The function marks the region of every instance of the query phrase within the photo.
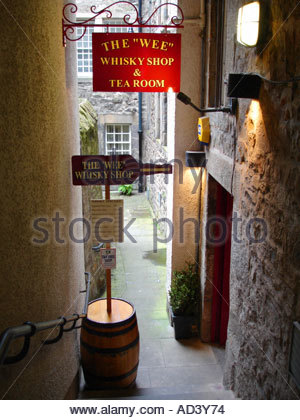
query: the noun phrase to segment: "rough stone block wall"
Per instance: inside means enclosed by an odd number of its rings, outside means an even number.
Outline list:
[[[167,115],[166,112],[159,117],[157,109],[159,99],[155,101],[155,94],[151,93],[147,93],[143,95],[143,130],[144,134],[143,151],[143,158],[144,162],[154,162],[158,164],[167,163],[167,146],[166,141],[167,133],[163,131],[166,124]],[[155,218],[159,219],[167,217],[167,203],[168,199],[167,192],[168,175],[157,175],[150,177],[146,177],[145,183],[147,190],[147,196],[149,201]],[[153,17],[152,24],[159,24],[168,21],[168,13],[175,10],[165,6],[157,11]],[[143,2],[143,16],[147,17],[151,16],[155,9],[165,2],[161,0],[154,0],[150,2]],[[161,235],[166,236],[169,227],[164,223],[159,223],[158,227]],[[161,118],[159,123],[160,129],[157,129],[158,125],[157,120]],[[177,3],[177,0],[172,3]]]
[[[161,175],[149,176],[146,181],[147,183],[148,198],[151,204],[152,209],[154,214],[157,219],[167,217],[167,189],[168,175],[159,174]],[[144,161],[148,163],[154,160],[156,163],[161,164],[167,162],[166,153],[164,148],[161,144],[159,140],[153,141],[149,141],[146,138]],[[163,233],[165,234],[166,230],[166,226],[162,223],[159,223]]]
[[[300,188],[300,152],[300,132],[299,128],[300,106],[299,83],[276,85],[263,81],[258,102],[240,98],[236,122],[236,137],[233,119],[228,115],[211,115],[211,127],[212,139],[210,148],[222,156],[224,161],[232,160],[232,171],[223,174],[208,161],[209,172],[230,191],[231,185],[234,198],[234,211],[240,219],[236,232],[236,238],[232,240],[230,293],[230,314],[226,352],[225,383],[233,389],[238,397],[248,399],[277,399],[298,398],[299,394],[288,374],[288,370],[292,323],[300,318],[299,290],[300,270]],[[270,6],[264,24],[271,30],[264,50],[257,48],[248,49],[236,44],[230,23],[235,22],[238,8],[244,3],[238,0],[227,2],[226,73],[255,71],[273,80],[286,80],[300,74],[299,48],[300,9],[294,9],[296,2],[280,0],[265,3]],[[237,142],[236,156],[234,152],[235,137]]]
[[[167,146],[164,146],[161,139],[157,139],[155,135],[155,106],[154,95],[147,92],[144,96],[144,115],[146,115],[145,120],[149,122],[144,123],[143,157],[143,161],[146,163],[151,162],[159,164],[167,163]],[[158,175],[145,177],[145,184],[147,188],[147,196],[151,205],[155,218],[159,219],[162,218],[167,217],[167,189],[168,175]],[[165,235],[167,230],[165,223],[160,223],[159,228],[162,234]]]
[[[99,154],[98,147],[98,135],[97,114],[89,102],[85,99],[80,99],[79,113],[80,115],[80,132],[81,154],[84,155]],[[100,254],[92,250],[92,232],[89,239],[84,242],[84,248],[85,270],[86,271],[91,273],[91,279],[89,300],[93,300],[100,297],[105,288],[105,271],[100,264]],[[88,222],[90,227],[92,226],[91,219],[91,214],[90,203],[92,199],[103,199],[102,186],[96,185],[90,185],[81,188],[82,192],[82,196],[83,218]],[[88,232],[85,228],[84,237],[87,238]]]
[[[139,157],[138,128],[137,120],[138,106],[138,93],[124,93],[92,92],[92,81],[83,81],[79,80],[78,89],[80,98],[86,98],[93,106],[98,115],[115,115],[132,116],[134,122],[131,127],[131,132],[132,154],[137,160]],[[158,175],[154,178],[145,180],[149,189],[148,195],[155,217],[159,218],[166,217],[167,189],[164,181],[165,175]],[[148,130],[144,130],[143,162],[157,161],[161,160],[166,162],[166,150],[159,140],[157,140],[152,129]],[[160,0],[151,2],[143,2],[143,6],[142,15],[146,17],[151,15],[154,9],[162,3]],[[101,123],[101,119],[98,120],[99,143],[99,153],[104,154],[105,152],[104,140],[105,132],[105,124]],[[144,106],[143,114],[144,116],[144,121],[151,119],[151,127],[155,127],[155,110],[153,106],[150,108]],[[133,8],[125,4],[121,4],[111,9],[113,12],[123,16],[125,11],[134,15]],[[80,13],[89,13],[91,4],[88,0],[76,0]],[[107,0],[103,1],[95,0],[92,4],[98,5],[97,11],[113,2]],[[161,18],[160,10],[155,16],[156,21]],[[160,226],[163,234],[166,228],[161,222]],[[136,7],[138,6],[138,1],[131,1]],[[136,181],[133,187],[137,187]]]
[[[138,109],[138,98],[136,93],[125,93],[93,92],[92,87],[92,82],[86,81],[84,82],[79,80],[78,87],[78,91],[79,97],[87,99],[92,105],[98,116],[110,114],[111,115],[118,115],[121,117],[132,116],[134,123],[131,127],[131,139],[132,155],[136,158],[138,158],[138,127],[136,122]],[[99,118],[98,121],[99,143],[99,151],[101,154],[105,154],[105,146],[104,142],[105,128],[103,124],[102,125]]]
[[[78,97],[87,99],[92,105],[99,117],[102,115],[115,115],[120,117],[117,123],[122,123],[122,116],[124,116],[126,121],[128,116],[132,116],[131,131],[131,154],[137,159],[139,155],[138,146],[138,128],[137,123],[138,101],[138,97],[137,93],[107,92],[93,92],[92,79],[82,79],[78,78]],[[95,0],[92,2],[89,0],[77,0],[78,11],[81,15],[92,16],[91,10],[91,6],[96,6],[97,12],[114,3],[112,0]],[[135,19],[135,9],[131,6],[123,2],[108,9],[112,12],[112,18],[116,17],[121,18],[127,13],[131,15],[133,20]],[[99,154],[105,154],[105,125],[101,123],[100,118],[98,118],[99,150]],[[108,18],[107,13],[103,13],[99,17]],[[132,1],[133,5],[137,6],[138,1]],[[94,30],[99,32],[99,27]]]

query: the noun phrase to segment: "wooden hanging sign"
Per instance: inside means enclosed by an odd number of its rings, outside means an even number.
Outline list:
[[[168,164],[159,165],[157,164],[147,164],[139,163],[132,155],[112,155],[108,156],[104,155],[91,155],[81,156],[72,156],[72,173],[73,185],[85,186],[90,185],[119,185],[132,184],[140,175],[163,174],[172,174],[172,165]]]

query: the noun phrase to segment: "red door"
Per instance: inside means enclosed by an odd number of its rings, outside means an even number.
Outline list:
[[[212,315],[211,338],[212,342],[218,342],[222,345],[225,345],[227,337],[227,330],[229,314],[229,294],[230,272],[231,238],[231,233],[233,198],[219,183],[217,189],[216,212],[217,220],[215,228],[215,235],[214,270],[213,286],[212,307]]]

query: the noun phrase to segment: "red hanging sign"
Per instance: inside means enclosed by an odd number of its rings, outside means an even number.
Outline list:
[[[73,185],[103,185],[107,184],[112,185],[117,185],[132,184],[137,179],[139,175],[164,174],[172,174],[172,166],[168,164],[159,165],[155,164],[139,164],[137,160],[130,155],[112,155],[108,156],[104,155],[89,155],[83,156],[80,155],[76,156],[72,156],[72,169]]]
[[[181,34],[129,33],[93,33],[93,90],[107,92],[166,92],[171,90],[175,92],[180,92],[181,47]]]

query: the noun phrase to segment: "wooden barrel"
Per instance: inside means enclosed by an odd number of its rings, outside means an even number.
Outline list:
[[[85,380],[88,387],[102,389],[125,388],[133,384],[136,378],[139,360],[139,335],[135,309],[131,304],[121,299],[112,298],[112,310],[109,315],[106,310],[106,299],[98,299],[89,303],[87,317],[83,319],[81,331],[80,350],[81,348],[81,359]]]

